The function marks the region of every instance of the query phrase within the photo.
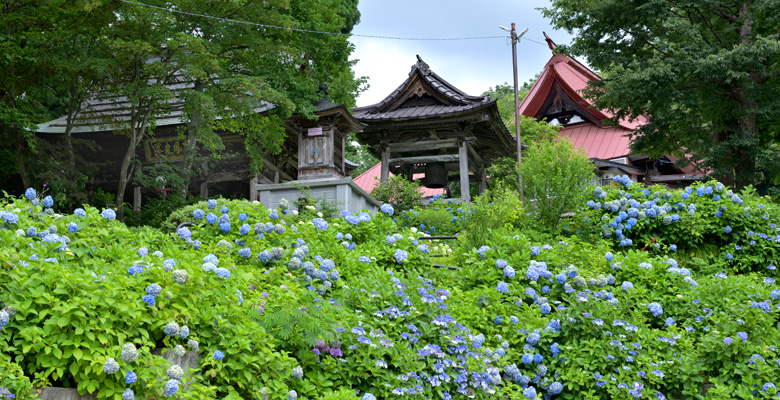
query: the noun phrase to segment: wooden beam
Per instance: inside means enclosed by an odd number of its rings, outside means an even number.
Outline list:
[[[389,165],[394,166],[414,164],[424,164],[434,162],[449,162],[458,161],[460,156],[455,154],[451,154],[449,155],[421,156],[413,157],[409,157],[390,159],[389,161]]]
[[[462,201],[466,203],[470,203],[469,183],[467,147],[469,146],[467,141],[458,141],[459,158],[459,162],[461,194]]]
[[[381,166],[380,181],[385,182],[389,179],[390,157],[390,153],[389,146],[383,143],[382,146],[381,162]]]
[[[249,188],[249,200],[250,202],[259,200],[259,193],[255,187],[255,186],[258,182],[258,177],[256,174],[255,176],[251,178]]]
[[[442,149],[457,148],[457,138],[451,138],[449,139],[430,140],[398,143],[393,143],[389,144],[390,150],[393,153],[440,150]],[[477,137],[467,137],[466,140],[475,141]]]
[[[267,160],[263,160],[263,168],[267,168],[281,175],[281,177],[289,181],[291,181],[296,180],[286,173],[280,168]]]
[[[478,192],[480,195],[484,193],[487,189],[487,182],[486,173],[484,165],[480,165],[477,171],[477,173],[479,192]]]

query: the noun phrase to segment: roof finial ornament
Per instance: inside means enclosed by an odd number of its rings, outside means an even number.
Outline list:
[[[557,47],[556,43],[544,32],[543,33],[543,34],[548,45],[550,49],[554,51]]]
[[[327,97],[329,93],[328,89],[328,85],[324,82],[320,84],[319,87],[318,93],[322,93],[323,94],[323,98],[327,98]]]
[[[431,73],[430,68],[428,64],[424,62],[420,56],[416,55],[418,61],[413,65],[409,75],[411,76],[414,72],[415,68],[420,70],[424,75],[427,75]]]

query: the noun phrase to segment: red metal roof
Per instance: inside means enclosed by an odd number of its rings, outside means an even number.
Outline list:
[[[371,193],[376,183],[379,182],[381,174],[381,163],[378,163],[354,179],[354,182],[361,188],[367,192]],[[422,187],[420,191],[423,197],[430,197],[436,195],[445,195],[445,189],[431,189]],[[424,177],[424,173],[420,173],[418,174],[414,174],[413,179],[419,179]],[[390,173],[390,177],[394,174]]]
[[[601,120],[614,117],[614,114],[606,110],[594,109],[592,103],[582,97],[583,92],[590,80],[602,80],[599,76],[579,62],[567,56],[555,53],[545,66],[543,72],[534,84],[519,106],[520,113],[525,116],[534,117],[544,102],[554,82],[558,83],[571,98],[597,118]],[[644,116],[631,121],[624,119],[619,120],[619,126],[627,130],[633,130],[648,122]]]
[[[609,160],[630,155],[630,139],[625,136],[628,132],[626,129],[607,126],[602,128],[590,123],[584,123],[565,127],[558,132],[560,136],[568,139],[574,144],[575,148],[583,148],[588,158],[596,158]]]

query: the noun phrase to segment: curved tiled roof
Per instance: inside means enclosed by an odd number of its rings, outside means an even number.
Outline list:
[[[418,60],[412,67],[408,78],[384,99],[378,103],[369,106],[357,107],[352,109],[354,116],[361,120],[382,120],[412,118],[421,118],[454,114],[477,109],[492,102],[489,96],[472,96],[465,93],[430,70],[429,66],[417,55]],[[416,85],[425,85],[429,86],[441,95],[443,100],[436,104],[406,107],[402,104],[393,104],[401,100],[408,100],[409,91]]]

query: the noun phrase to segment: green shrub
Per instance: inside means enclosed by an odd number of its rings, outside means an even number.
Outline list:
[[[402,213],[398,220],[399,225],[406,227],[416,227],[426,234],[433,236],[452,236],[458,234],[461,230],[461,226],[460,221],[456,215],[458,213],[452,209],[461,209],[460,205],[448,200],[443,200],[439,199],[425,208],[416,208]]]
[[[135,211],[129,208],[125,209],[125,222],[127,226],[137,227],[142,226],[147,226],[155,228],[160,228],[170,214],[181,208],[199,201],[196,197],[185,198],[179,194],[171,194],[166,197],[154,198],[150,198],[144,202],[140,211]]]
[[[491,236],[490,231],[505,227],[514,228],[523,217],[523,207],[516,192],[502,187],[498,187],[484,192],[481,196],[477,197],[467,208],[462,218],[463,234],[459,235],[459,255],[472,250],[470,249],[480,247],[488,243]]]
[[[410,181],[399,175],[390,176],[386,182],[379,181],[375,185],[371,195],[379,201],[392,204],[397,212],[409,210],[422,205],[422,197],[420,191],[420,186],[418,182]]]
[[[547,229],[554,232],[558,229],[563,213],[574,211],[581,206],[585,191],[591,183],[593,174],[593,165],[581,149],[576,151],[570,141],[563,139],[541,141],[533,144],[529,150],[524,153],[522,166],[524,197],[524,202],[526,210],[534,214],[541,230]]]

